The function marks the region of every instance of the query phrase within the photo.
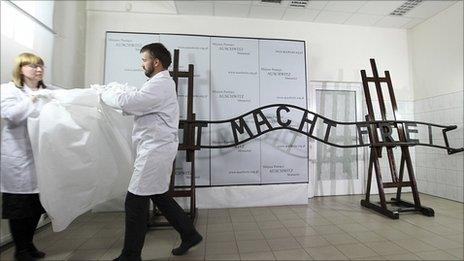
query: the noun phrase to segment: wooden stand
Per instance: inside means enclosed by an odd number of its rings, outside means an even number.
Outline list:
[[[397,172],[395,158],[393,152],[393,146],[374,146],[370,147],[370,155],[368,171],[368,176],[366,192],[366,198],[361,201],[361,205],[376,211],[393,219],[399,219],[399,212],[415,211],[427,216],[434,216],[434,209],[426,207],[421,205],[420,199],[415,178],[414,171],[409,149],[409,145],[400,145],[401,153],[399,176]],[[406,142],[405,130],[401,124],[391,123],[387,121],[385,104],[381,86],[382,82],[387,84],[388,90],[393,112],[393,120],[396,121],[397,105],[390,77],[389,71],[385,71],[385,77],[379,77],[374,59],[370,59],[370,61],[373,73],[373,77],[367,77],[365,69],[361,71],[364,90],[368,110],[368,114],[365,121],[376,121],[369,87],[370,82],[375,83],[375,88],[379,103],[380,112],[382,119],[387,124],[384,128],[389,128],[389,124],[392,128],[396,128],[400,142]],[[389,165],[392,182],[383,182],[379,161],[382,156],[382,148],[385,147]],[[379,205],[370,201],[370,193],[372,178],[372,173],[375,169],[378,191],[380,200]],[[368,127],[370,144],[379,144],[379,139],[377,131],[378,126],[372,125]],[[401,199],[402,187],[411,187],[414,202],[408,202]],[[391,201],[386,201],[384,188],[397,188],[396,197],[391,199]],[[409,181],[403,181],[405,166],[408,173]],[[386,207],[388,204],[396,207],[395,209]]]
[[[175,187],[175,160],[173,166],[168,194],[170,196],[175,197],[184,197],[190,199],[190,209],[186,212],[192,220],[195,220],[196,214],[195,187],[195,150],[199,150],[199,146],[195,145],[194,138],[195,140],[195,126],[199,124],[195,124],[195,115],[193,112],[193,95],[194,73],[194,65],[190,63],[188,71],[179,71],[179,49],[174,49],[173,69],[170,73],[176,85],[176,93],[178,90],[178,78],[188,78],[187,103],[187,120],[181,120],[179,124],[179,129],[183,129],[183,142],[179,144],[178,151],[186,151],[186,161],[190,163],[190,171],[191,177],[189,186]],[[150,228],[164,226],[171,226],[167,221],[161,221],[160,218],[161,213],[154,207],[153,213],[150,219],[149,226]]]

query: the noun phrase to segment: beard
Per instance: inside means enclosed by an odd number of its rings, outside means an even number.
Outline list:
[[[145,69],[144,67],[144,72],[147,77],[151,77],[154,71],[154,69],[152,66],[151,68],[150,68]]]

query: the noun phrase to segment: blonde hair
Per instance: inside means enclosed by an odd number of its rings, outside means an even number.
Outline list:
[[[30,53],[22,53],[15,58],[13,70],[12,75],[12,80],[16,86],[16,87],[21,88],[25,87],[24,86],[24,76],[22,75],[21,68],[26,65],[33,64],[45,65],[42,59],[42,58],[34,54]],[[46,88],[45,84],[41,80],[39,83],[39,87]]]

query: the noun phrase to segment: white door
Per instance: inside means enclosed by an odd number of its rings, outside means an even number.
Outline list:
[[[318,141],[311,141],[313,150],[313,165],[314,195],[319,196],[357,194],[362,194],[364,190],[364,177],[363,148],[340,148],[328,145]],[[334,121],[347,122],[363,121],[362,112],[362,87],[360,83],[324,82],[316,82],[312,84],[315,103],[315,112]],[[331,138],[330,142],[338,144],[356,144],[357,138],[357,132],[354,125],[338,125],[331,134]],[[324,127],[321,125],[314,130],[317,131],[325,131]]]

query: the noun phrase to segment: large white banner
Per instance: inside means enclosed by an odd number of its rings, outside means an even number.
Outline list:
[[[107,32],[105,68],[105,83],[115,81],[139,87],[147,80],[140,66],[140,49],[143,45],[154,42],[162,42],[173,54],[175,48],[180,50],[179,66],[181,71],[188,70],[188,64],[194,64],[195,71],[194,86],[194,101],[193,108],[198,120],[224,120],[242,115],[261,106],[277,103],[292,104],[306,109],[306,80],[305,43],[301,41],[186,35]],[[277,130],[235,147],[224,149],[203,149],[196,153],[196,185],[203,186],[295,183],[308,182],[308,162],[307,137],[287,130]],[[224,125],[203,129],[202,143],[214,145],[226,141],[234,141],[230,125]],[[190,164],[185,163],[185,152],[179,152],[176,161],[176,185],[188,185],[190,181]],[[180,79],[178,87],[179,102],[182,120],[186,118],[187,79]],[[302,115],[281,111],[280,117],[294,126],[298,125]],[[252,115],[244,118],[253,133],[266,130],[267,125],[256,126]],[[277,126],[277,112],[263,110],[263,115],[272,126]]]
[[[141,66],[140,50],[144,45],[155,42],[159,42],[159,35],[153,34],[135,34],[113,33],[107,33],[106,38],[105,67],[105,75],[104,73],[105,84],[112,82],[127,83],[132,86],[141,87],[147,79]]]

